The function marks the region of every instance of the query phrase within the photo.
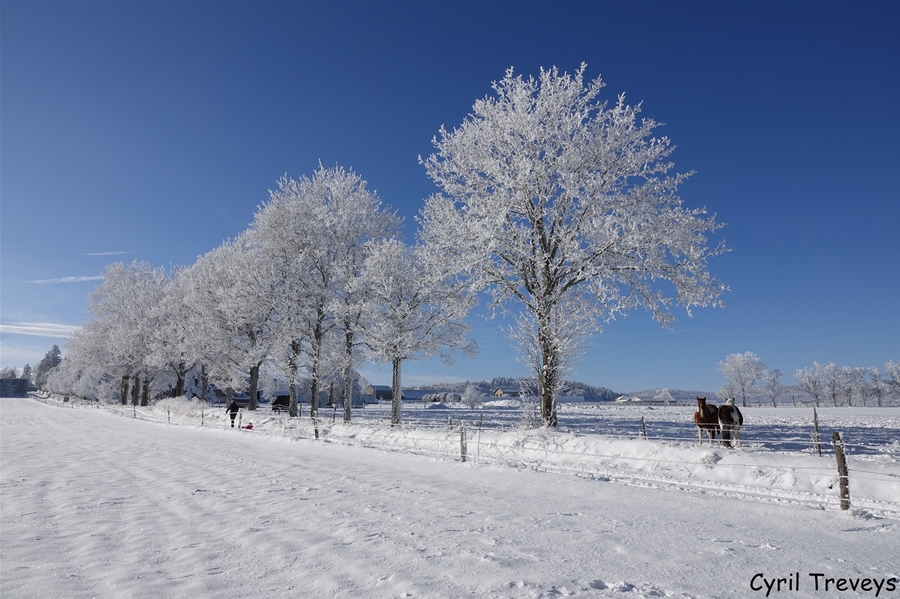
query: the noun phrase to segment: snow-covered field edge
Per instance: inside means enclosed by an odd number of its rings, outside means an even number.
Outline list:
[[[448,423],[427,425],[420,423],[391,427],[388,422],[368,419],[347,423],[332,420],[324,411],[316,424],[309,418],[291,418],[262,409],[256,412],[242,412],[235,424],[234,434],[268,435],[288,442],[313,438],[324,444],[338,444],[430,456],[440,459],[568,473],[633,486],[678,489],[690,492],[724,495],[747,500],[810,506],[830,510],[840,510],[839,476],[833,451],[820,456],[807,451],[773,451],[759,447],[730,448],[677,441],[636,438],[519,428],[508,430],[481,429],[469,423],[465,427],[448,417]],[[900,439],[883,448],[878,455],[848,456],[849,484],[852,509],[860,516],[870,515],[900,520]],[[97,409],[172,426],[231,428],[223,409],[181,399],[165,400],[148,407],[88,403],[36,396],[37,400],[68,409]],[[876,419],[886,410],[893,415],[897,408],[867,410]],[[252,420],[253,430],[242,429]],[[823,438],[823,447],[831,447]]]

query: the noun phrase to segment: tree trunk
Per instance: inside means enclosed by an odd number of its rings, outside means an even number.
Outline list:
[[[318,407],[318,399],[321,353],[324,334],[322,327],[324,319],[324,308],[319,307],[318,311],[316,324],[313,333],[313,343],[310,369],[311,383],[310,416],[313,420],[317,417]]]
[[[351,422],[352,406],[352,383],[353,385],[352,373],[349,372],[345,374],[342,394],[343,396],[343,416],[344,422]]]
[[[141,377],[138,375],[134,375],[131,392],[131,401],[132,405],[136,406],[139,402],[139,398],[141,383]]]
[[[560,373],[559,352],[555,346],[553,341],[551,316],[549,308],[546,314],[538,314],[538,341],[541,353],[541,369],[538,376],[540,399],[541,421],[542,426],[555,428],[557,424],[557,418],[555,397],[558,386]]]
[[[183,361],[177,365],[176,370],[176,375],[177,377],[175,389],[175,397],[181,397],[184,395],[185,383],[185,374],[186,370]]]
[[[288,359],[289,379],[289,417],[298,417],[300,414],[297,393],[297,383],[298,361],[300,350],[300,342],[295,340],[291,342],[291,354]]]
[[[347,326],[345,336],[345,365],[343,375],[343,389],[342,393],[343,399],[343,412],[344,422],[350,422],[352,409],[352,389],[353,373],[352,362],[353,340],[353,333]]]
[[[151,381],[150,377],[144,377],[142,386],[141,399],[140,406],[149,406],[149,392]]]
[[[353,368],[348,368],[344,370],[344,388],[341,394],[343,396],[344,404],[344,422],[350,422],[350,416],[352,412],[353,394]]]
[[[201,397],[204,402],[208,402],[208,396],[209,386],[207,369],[204,363],[201,367]]]
[[[260,363],[250,368],[249,399],[248,410],[253,411],[257,410],[258,396],[258,388]]]
[[[400,424],[401,420],[401,399],[402,395],[401,384],[401,367],[402,359],[395,358],[392,364],[393,368],[392,381],[391,419],[391,425],[396,426]]]
[[[310,419],[316,419],[318,408],[318,394],[319,390],[318,367],[315,363],[311,371],[311,381],[310,388],[311,392],[310,403]]]
[[[129,375],[123,375],[120,386],[120,405],[127,405],[127,401],[129,388]]]

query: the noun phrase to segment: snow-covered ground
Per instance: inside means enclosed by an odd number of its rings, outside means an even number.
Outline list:
[[[825,455],[820,457],[811,449],[811,409],[752,408],[745,411],[744,448],[698,447],[688,408],[562,406],[560,432],[521,430],[521,409],[496,405],[480,410],[406,408],[401,429],[387,427],[385,405],[355,411],[353,425],[335,424],[324,410],[316,431],[308,419],[286,419],[267,410],[241,415],[241,424],[253,421],[253,431],[228,428],[223,410],[166,402],[151,408],[102,407],[29,399],[2,399],[0,407],[0,597],[88,597],[746,597],[767,596],[766,582],[784,579],[769,597],[900,596],[900,408],[821,409],[818,414]],[[835,460],[829,444],[833,430],[842,431],[848,446],[852,511],[838,509]],[[461,422],[465,431],[466,462],[461,464]]]

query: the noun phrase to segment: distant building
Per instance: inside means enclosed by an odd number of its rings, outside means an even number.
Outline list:
[[[374,397],[376,401],[384,400],[389,401],[392,399],[392,389],[390,386],[378,385],[368,385],[364,393]]]
[[[629,403],[633,402],[638,403],[645,403],[645,401],[639,397],[635,396],[631,397],[624,395],[618,397],[615,401],[615,403]]]
[[[493,395],[496,397],[521,397],[521,392],[519,389],[510,387],[499,387],[493,391]]]

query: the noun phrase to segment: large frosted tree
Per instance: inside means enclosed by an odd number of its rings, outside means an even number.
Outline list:
[[[639,120],[640,106],[628,106],[622,95],[611,107],[599,100],[602,80],[584,81],[584,65],[573,75],[542,69],[538,79],[515,76],[511,68],[493,87],[495,94],[478,101],[459,127],[450,131],[442,127],[434,143],[437,152],[422,161],[429,175],[445,192],[428,199],[421,215],[422,239],[448,264],[469,275],[473,289],[488,289],[496,306],[520,305],[517,332],[540,387],[542,424],[556,425],[555,400],[568,364],[582,351],[588,335],[600,329],[601,322],[642,306],[665,327],[673,320],[671,309],[675,303],[685,307],[719,305],[725,286],[708,273],[707,259],[727,250],[721,243],[709,247],[707,234],[721,227],[704,209],[686,209],[675,191],[689,174],[670,174],[672,145],[666,137],[652,137],[658,123],[648,119]]]

